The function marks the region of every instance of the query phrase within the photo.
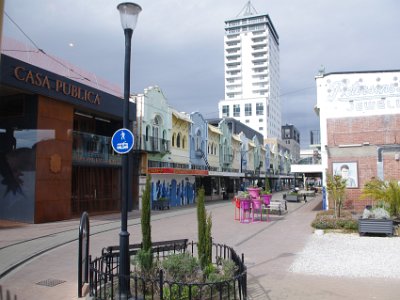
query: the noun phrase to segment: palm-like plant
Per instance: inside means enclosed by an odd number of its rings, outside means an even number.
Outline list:
[[[335,212],[335,216],[336,218],[340,218],[341,214],[341,209],[345,199],[346,181],[346,179],[343,179],[342,176],[338,175],[333,175],[327,174],[327,188],[329,195],[333,198],[334,202]]]
[[[362,198],[366,198],[368,197],[374,200],[379,201],[383,201],[389,205],[389,211],[390,215],[398,217],[400,214],[400,186],[397,180],[392,179],[388,181],[384,181],[377,179],[372,179],[365,184],[362,193]]]
[[[271,191],[268,178],[265,178],[265,184],[263,192],[262,190],[261,193],[264,194],[271,194]]]

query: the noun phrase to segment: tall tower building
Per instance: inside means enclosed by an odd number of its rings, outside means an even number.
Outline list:
[[[279,66],[279,37],[268,14],[258,14],[249,0],[246,5],[236,18],[225,21],[224,51],[225,63],[224,73],[225,83],[225,99],[220,101],[218,106],[220,118],[231,117],[236,119],[264,135],[264,138],[281,138],[281,109],[279,79],[280,75]]]

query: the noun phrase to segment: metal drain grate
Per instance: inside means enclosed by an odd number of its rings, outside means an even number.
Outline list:
[[[56,279],[47,279],[36,283],[37,285],[41,285],[49,287],[53,287],[62,283],[66,282],[67,281]]]

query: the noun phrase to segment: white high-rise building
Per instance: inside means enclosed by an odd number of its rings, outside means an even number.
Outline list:
[[[281,117],[279,55],[279,37],[268,14],[258,14],[249,1],[241,12],[236,18],[225,21],[224,53],[225,57],[225,99],[218,102],[219,118],[232,117],[263,134],[265,138],[281,138]]]

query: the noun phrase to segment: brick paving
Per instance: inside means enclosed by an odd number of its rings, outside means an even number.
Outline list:
[[[270,221],[248,224],[242,224],[234,220],[234,205],[229,201],[219,201],[207,204],[207,211],[212,213],[213,227],[212,234],[215,242],[224,243],[234,248],[237,253],[244,253],[245,262],[248,267],[248,287],[249,299],[392,299],[397,299],[400,292],[400,280],[354,279],[305,275],[291,273],[287,271],[297,255],[304,247],[313,231],[310,224],[321,205],[321,196],[317,195],[306,203],[288,203],[288,213],[281,216],[271,214]],[[0,281],[3,291],[7,290],[16,295],[18,300],[31,299],[77,299],[77,272],[78,238],[79,219],[42,224],[23,224],[12,222],[0,222],[0,274],[10,265],[23,261],[28,257],[34,257],[2,277]],[[186,238],[193,240],[197,239],[197,220],[195,207],[191,206],[156,212],[152,215],[152,241]],[[99,256],[102,248],[111,245],[119,245],[119,214],[90,217],[90,254],[94,257]],[[130,243],[141,242],[139,211],[129,212]],[[282,193],[275,193],[272,199],[282,199]],[[54,248],[41,255],[40,252],[50,248]]]

